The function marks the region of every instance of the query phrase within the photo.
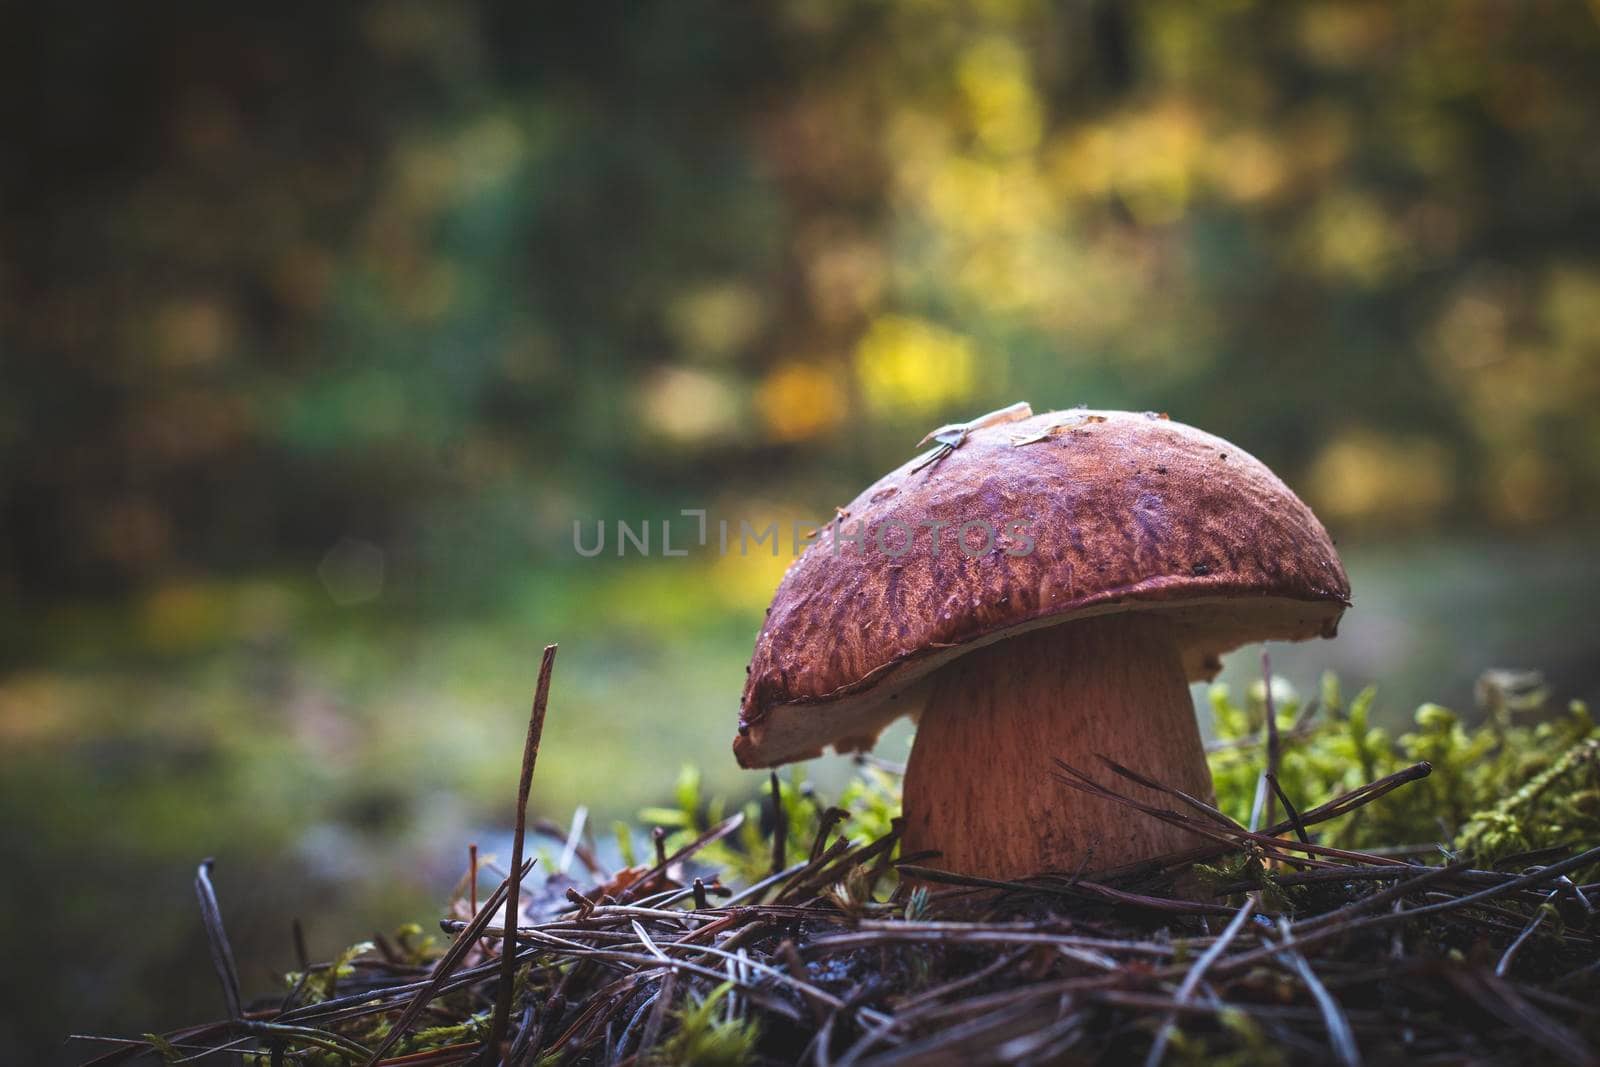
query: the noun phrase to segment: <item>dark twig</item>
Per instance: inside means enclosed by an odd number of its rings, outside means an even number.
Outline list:
[[[664,870],[667,865],[666,843],[667,832],[663,827],[657,826],[652,829],[651,834],[657,866]]]
[[[1276,792],[1276,778],[1281,762],[1281,743],[1276,715],[1275,699],[1273,691],[1270,653],[1263,649],[1261,657],[1264,691],[1266,750],[1266,762],[1265,777]],[[1264,821],[1269,824],[1274,823],[1273,794],[1269,793],[1266,798],[1265,815]]]
[[[225,929],[211,877],[214,860],[208,857],[199,864],[194,883],[213,964],[222,988],[229,1019],[237,1021],[243,1018],[238,974],[232,950]]]
[[[1134,771],[1103,755],[1096,757],[1116,774],[1129,779],[1149,789],[1173,796],[1203,815],[1223,826],[1235,829],[1245,829],[1213,805],[1205,802],[1181,790],[1167,786]]]
[[[618,895],[618,901],[623,904],[635,900],[644,887],[654,884],[672,865],[693,854],[705,846],[734,832],[744,823],[744,813],[736,813],[701,834],[697,838],[670,855],[662,857],[659,862]]]
[[[772,871],[775,875],[786,867],[786,849],[788,832],[787,813],[783,804],[779,779],[776,770],[769,774],[770,782],[771,799],[773,807]]]
[[[303,974],[309,971],[311,967],[303,925],[300,919],[296,916],[291,923],[291,934],[298,970]]]
[[[1275,773],[1268,773],[1265,777],[1273,792],[1284,807],[1286,815],[1298,838],[1303,843],[1310,843],[1310,839],[1297,811],[1289,798],[1282,788]]]
[[[558,646],[552,643],[544,648],[525,743],[519,784],[512,852],[512,871],[521,872],[529,795],[546,714],[553,666]],[[489,1037],[485,1045],[484,1063],[497,1062],[508,1026],[514,992],[515,956],[514,932],[518,924],[521,876],[510,878],[506,894],[505,935],[502,946],[500,983]]]
[[[811,861],[815,862],[823,853],[828,836],[834,827],[849,816],[849,811],[836,807],[829,807],[822,812],[819,818],[819,827],[810,852]]]
[[[1503,978],[1508,974],[1516,956],[1524,945],[1532,936],[1540,926],[1549,913],[1547,906],[1541,906],[1524,928],[1509,945],[1499,960],[1494,971],[1496,977]],[[1559,895],[1560,889],[1550,892],[1546,899],[1551,902]]]
[[[1283,938],[1278,956],[1296,973],[1311,994],[1323,1016],[1331,1045],[1341,1063],[1346,1067],[1359,1067],[1362,1059],[1349,1023],[1341,1007],[1316,974],[1304,956],[1290,947],[1293,943],[1293,936],[1288,921],[1280,919],[1279,926]]]
[[[1483,903],[1513,890],[1541,884],[1569,871],[1600,861],[1600,846],[1579,855],[1503,884],[1461,897],[1456,897],[1404,911],[1371,916],[1345,923],[1333,923],[1320,927],[1308,935],[1297,935],[1297,944],[1301,949],[1361,930],[1414,921],[1420,917],[1436,915]],[[1242,954],[1227,961],[1226,966],[1231,971],[1252,965],[1272,955],[1271,948]],[[1429,871],[1445,872],[1447,868],[1433,868]],[[1420,876],[1410,884],[1414,887],[1424,876]]]

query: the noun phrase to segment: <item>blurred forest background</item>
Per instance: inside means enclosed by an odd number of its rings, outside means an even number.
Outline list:
[[[714,791],[754,791],[727,751],[749,646],[784,559],[578,557],[572,520],[670,518],[686,507],[760,520],[825,517],[938,424],[1017,401],[1165,410],[1254,451],[1304,494],[1340,540],[1357,596],[1341,641],[1274,651],[1274,665],[1305,690],[1330,666],[1352,686],[1378,680],[1391,723],[1427,697],[1471,711],[1473,677],[1488,666],[1541,667],[1562,697],[1600,690],[1594,539],[1600,483],[1600,5],[1576,0],[1409,2],[785,0],[769,4],[191,3],[8,5],[0,55],[0,923],[8,953],[0,1060],[54,1062],[67,1029],[142,1031],[222,1013],[189,886],[194,861],[211,854],[248,989],[261,993],[291,961],[288,919],[304,915],[313,956],[435,911],[474,842],[502,841],[539,646],[562,642],[535,812],[562,822],[583,802],[599,828],[671,793],[680,763],[697,763]],[[1238,654],[1230,678],[1259,676],[1255,654]]]

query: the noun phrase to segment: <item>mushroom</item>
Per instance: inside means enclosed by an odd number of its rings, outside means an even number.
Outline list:
[[[937,455],[914,459],[865,490],[791,566],[775,594],[750,664],[734,751],[743,767],[766,767],[814,757],[829,743],[842,753],[870,748],[884,727],[903,714],[919,719],[904,782],[904,850],[937,850],[942,868],[996,879],[1119,866],[1196,844],[1187,832],[1105,800],[1061,789],[1051,780],[1054,758],[1085,766],[1100,755],[1203,800],[1214,794],[1187,683],[1215,677],[1223,653],[1255,641],[1332,637],[1349,600],[1349,581],[1325,530],[1307,506],[1262,463],[1227,441],[1153,413],[1078,410],[1037,415],[1016,405],[943,437]],[[1141,785],[1118,784],[1136,798],[1169,808],[1173,800]]]

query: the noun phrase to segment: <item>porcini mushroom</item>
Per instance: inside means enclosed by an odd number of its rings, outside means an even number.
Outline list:
[[[1226,441],[1157,414],[1078,410],[1035,415],[1023,404],[937,432],[938,450],[908,462],[864,491],[785,574],[758,637],[742,702],[735,755],[745,767],[773,766],[818,755],[825,744],[846,752],[870,747],[886,725],[904,713],[919,719],[904,782],[905,850],[938,849],[944,869],[999,878],[1120,865],[1191,846],[1199,840],[1175,827],[1057,785],[1051,777],[1054,757],[1091,769],[1100,755],[1201,798],[1214,795],[1187,683],[1215,677],[1222,653],[1254,642],[1332,637],[1349,600],[1348,578],[1325,530],[1307,506],[1261,462]],[[1170,799],[1119,779],[1118,787],[1144,800],[1172,807]]]

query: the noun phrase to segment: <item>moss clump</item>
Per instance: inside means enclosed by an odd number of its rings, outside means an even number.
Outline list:
[[[1419,760],[1432,764],[1431,776],[1411,786],[1407,803],[1369,806],[1318,827],[1323,843],[1342,848],[1364,849],[1436,844],[1487,865],[1517,854],[1600,838],[1600,732],[1586,704],[1574,701],[1563,709],[1553,708],[1542,688],[1515,700],[1490,699],[1483,723],[1468,728],[1454,712],[1437,704],[1423,704],[1413,715],[1413,728],[1395,737],[1369,721],[1377,690],[1366,688],[1346,705],[1336,679],[1325,675],[1318,697],[1308,704],[1278,683],[1273,701],[1281,747],[1277,777],[1290,797],[1313,798],[1331,795],[1385,776]],[[1240,703],[1226,687],[1214,687],[1210,695],[1218,744],[1210,759],[1221,810],[1248,824],[1262,767],[1268,703],[1264,684],[1256,683]]]
[[[728,1000],[734,988],[733,983],[725,982],[703,998],[691,995],[689,1004],[676,1013],[675,1030],[659,1047],[659,1058],[662,1063],[692,1067],[740,1067],[753,1061],[760,1035],[759,1021],[753,1018],[742,1018],[727,1012],[719,1013],[719,1006]]]

